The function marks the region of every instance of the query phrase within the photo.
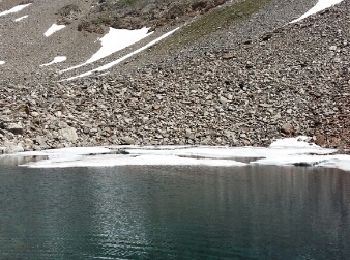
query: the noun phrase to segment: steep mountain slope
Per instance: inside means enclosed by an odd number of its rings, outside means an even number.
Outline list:
[[[288,24],[316,4],[301,0],[289,1],[267,1],[258,6],[248,0],[230,3],[212,10],[151,48],[131,57],[112,69],[111,75],[86,77],[73,81],[57,82],[45,79],[45,75],[17,84],[3,78],[0,97],[0,143],[7,147],[15,146],[19,143],[26,149],[34,149],[72,145],[123,144],[192,144],[267,145],[273,138],[302,134],[311,136],[321,145],[345,148],[350,146],[349,119],[349,64],[350,60],[348,40],[350,36],[349,17],[350,2],[346,0],[338,5],[295,24]],[[80,74],[97,65],[91,64],[86,67],[56,75],[61,79]],[[101,64],[123,56],[126,52],[122,51],[102,60]],[[133,49],[144,46],[140,41]],[[226,17],[225,10],[234,15]],[[162,28],[166,32],[172,28]],[[154,34],[162,34],[161,29]]]

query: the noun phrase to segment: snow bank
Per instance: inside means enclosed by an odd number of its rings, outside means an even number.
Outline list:
[[[120,29],[110,28],[109,32],[106,35],[99,39],[102,47],[85,62],[81,64],[74,66],[61,70],[63,72],[78,68],[94,62],[104,58],[113,54],[114,53],[126,48],[134,44],[144,38],[152,34],[154,32],[148,32],[149,28],[145,28],[134,30]]]
[[[158,42],[172,34],[179,29],[179,27],[175,29],[167,33],[166,33],[159,37],[149,42],[148,44],[141,48],[118,59],[112,62],[108,63],[104,65],[88,71],[86,73],[76,76],[68,78],[62,81],[69,81],[80,78],[92,75],[95,72],[99,71],[103,71],[109,69],[114,66],[131,57],[151,47],[157,43]]]
[[[6,64],[5,63],[5,61],[1,61],[0,59],[0,65]]]
[[[105,167],[135,165],[153,165],[174,166],[178,165],[183,166],[197,166],[201,165],[205,166],[238,167],[249,165],[301,166],[309,166],[335,168],[350,171],[350,155],[338,154],[334,153],[338,150],[332,149],[326,149],[313,144],[308,143],[306,137],[300,137],[296,138],[289,138],[275,141],[268,147],[223,147],[201,146],[148,146],[144,147],[136,146],[119,146],[57,149],[41,151],[29,152],[15,154],[16,156],[35,155],[44,155],[48,156],[48,160],[41,161],[27,164],[22,166],[38,168],[88,167]],[[255,158],[253,162],[246,164],[236,161],[238,157]],[[127,154],[115,153],[122,148]]]
[[[316,5],[297,19],[296,19],[289,23],[295,23],[300,21],[304,19],[317,13],[318,12],[323,10],[332,6],[340,3],[345,0],[319,0]]]
[[[28,15],[21,17],[14,20],[15,22],[19,22],[29,17],[28,16]]]
[[[18,12],[22,10],[30,5],[31,5],[31,3],[27,3],[29,4],[18,5],[14,7],[11,8],[11,9],[0,12],[0,17],[8,15],[8,14]]]
[[[51,35],[60,30],[66,27],[65,25],[60,25],[54,24],[43,34],[47,37],[51,36]]]
[[[66,60],[66,56],[58,56],[54,58],[51,62],[39,65],[40,67],[45,66],[49,66],[56,63],[64,62]]]

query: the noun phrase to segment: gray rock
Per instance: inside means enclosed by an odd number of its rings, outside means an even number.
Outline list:
[[[78,139],[79,138],[77,133],[77,129],[73,127],[68,127],[64,128],[60,128],[58,132],[61,137],[65,140],[72,143],[76,143]]]
[[[120,139],[122,143],[123,144],[127,145],[131,145],[135,144],[135,140],[132,138],[127,136],[125,137],[121,137]]]
[[[23,124],[17,123],[11,123],[6,126],[6,130],[15,135],[23,135],[24,133],[24,129],[22,125]]]
[[[281,130],[282,133],[287,135],[290,136],[295,134],[296,132],[296,130],[294,126],[290,123],[286,123],[282,125]]]

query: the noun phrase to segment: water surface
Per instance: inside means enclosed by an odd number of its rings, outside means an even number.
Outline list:
[[[294,167],[239,167],[235,168],[183,167],[129,167],[105,168],[29,169],[3,165],[0,169],[0,259],[350,259],[350,177],[348,173],[336,170]]]

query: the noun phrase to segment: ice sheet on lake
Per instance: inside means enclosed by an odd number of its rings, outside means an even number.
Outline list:
[[[323,148],[308,142],[308,137],[299,137],[278,140],[274,142],[268,147],[224,147],[202,146],[121,146],[101,147],[71,148],[57,149],[41,151],[27,152],[15,154],[16,156],[37,155],[47,155],[49,159],[25,165],[26,167],[45,168],[84,167],[106,167],[136,165],[154,165],[173,166],[177,165],[198,166],[235,167],[249,165],[301,166],[308,166],[338,168],[343,170],[350,171],[350,155],[340,154],[336,154],[337,150]],[[238,157],[257,158],[252,162],[247,164],[236,161]],[[117,153],[122,149],[126,154]]]
[[[66,27],[65,25],[60,25],[54,24],[43,34],[47,37],[51,36],[51,35],[60,30]]]
[[[28,15],[21,17],[14,20],[15,22],[19,22],[29,17],[28,16]]]
[[[0,12],[0,17],[5,16],[12,13],[18,12],[22,10],[32,4],[30,3],[26,4],[18,5],[16,6],[11,8],[11,9]]]
[[[39,65],[40,67],[54,65],[52,64],[63,62],[66,60],[66,56],[58,56],[54,58],[51,62]]]
[[[148,32],[149,28],[144,27],[144,28],[134,30],[110,28],[109,32],[101,38],[99,40],[101,44],[101,48],[90,58],[85,62],[81,64],[74,66],[61,70],[63,72],[78,68],[94,62],[104,58],[113,54],[114,53],[124,49],[134,44],[144,38],[152,34],[154,32]]]
[[[127,166],[209,166],[232,167],[245,166],[246,164],[230,160],[199,159],[195,158],[183,157],[172,155],[159,155],[155,156],[151,154],[147,155],[131,155],[109,154],[103,155],[91,155],[83,156],[75,155],[71,157],[60,157],[52,158],[49,160],[45,160],[32,164],[27,165],[32,168],[56,168],[79,167],[104,167]]]
[[[294,20],[290,23],[295,23],[300,21],[304,19],[317,13],[318,12],[323,10],[332,6],[340,3],[345,0],[319,0],[316,5],[297,19]]]
[[[65,79],[62,81],[69,81],[88,76],[92,75],[94,72],[107,70],[114,66],[131,57],[151,47],[157,43],[158,42],[167,37],[179,29],[179,27],[175,29],[167,33],[166,33],[159,37],[151,41],[146,45],[143,47],[116,60],[99,67],[94,69],[90,70],[83,74]]]

